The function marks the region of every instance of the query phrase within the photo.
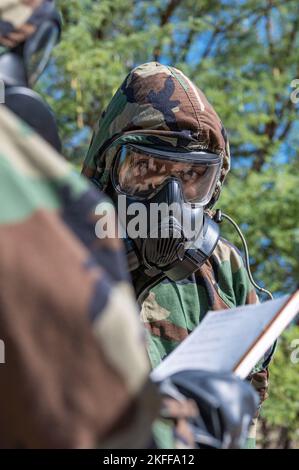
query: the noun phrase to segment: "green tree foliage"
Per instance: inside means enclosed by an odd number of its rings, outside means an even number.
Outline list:
[[[260,441],[262,446],[266,448],[286,448],[299,447],[299,410],[298,387],[299,359],[299,327],[294,327],[286,332],[282,335],[275,359],[271,367],[271,399],[267,400],[263,408],[260,432]]]
[[[299,228],[298,224],[299,218],[299,195],[298,174],[295,163],[287,164],[274,164],[261,172],[250,171],[243,177],[237,169],[231,176],[227,186],[218,205],[225,212],[231,215],[239,222],[248,242],[250,254],[251,268],[258,281],[265,287],[278,294],[290,292],[295,288],[299,278]],[[226,221],[223,224],[223,232],[227,238],[241,248],[239,237]]]
[[[252,270],[258,281],[278,294],[286,293],[295,288],[299,278],[299,239],[298,128],[298,105],[290,100],[292,79],[299,78],[299,0],[57,0],[64,19],[62,39],[55,52],[55,56],[39,88],[53,107],[61,132],[65,155],[74,162],[83,159],[91,134],[91,129],[129,70],[135,65],[152,60],[156,60],[179,67],[204,91],[220,115],[229,133],[232,157],[232,170],[218,205],[241,225],[250,247]],[[274,361],[271,397],[264,411],[268,425],[282,425],[283,419],[293,431],[298,424],[298,414],[286,406],[286,415],[282,417],[278,403],[280,399],[285,403],[295,380],[295,367],[289,368],[284,342]],[[238,238],[225,221],[222,233],[241,248]]]

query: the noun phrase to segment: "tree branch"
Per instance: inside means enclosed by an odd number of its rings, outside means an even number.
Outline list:
[[[160,26],[161,28],[166,25],[169,21],[175,10],[179,5],[181,2],[181,0],[170,0],[165,10],[161,12],[160,19]],[[159,60],[161,53],[161,42],[154,48],[153,55],[155,61],[159,61]]]

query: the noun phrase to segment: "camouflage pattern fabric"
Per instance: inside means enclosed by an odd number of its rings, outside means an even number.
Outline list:
[[[96,191],[44,142],[2,105],[0,109],[0,274],[1,280],[0,303],[0,339],[5,343],[5,363],[0,364],[0,448],[36,448],[145,447],[150,440],[151,423],[157,414],[160,400],[153,386],[148,381],[149,365],[134,299],[124,264],[123,253],[118,239],[100,239],[95,236],[94,208],[99,203],[105,204],[105,199]]]
[[[109,183],[111,169],[118,146],[128,142],[161,147],[168,150],[179,149],[206,150],[219,154],[222,158],[222,171],[214,194],[207,210],[215,204],[230,166],[230,153],[226,132],[218,116],[203,93],[178,69],[151,62],[135,68],[127,77],[114,96],[97,124],[83,168],[83,173],[105,191]],[[222,237],[214,252],[208,261],[193,275],[180,282],[173,282],[168,279],[163,280],[150,291],[142,306],[141,317],[148,333],[148,351],[153,368],[182,341],[200,322],[209,310],[226,309],[240,305],[254,303],[258,301],[255,291],[251,285],[240,254],[236,248]],[[258,388],[263,391],[261,398],[265,396],[268,380],[267,366],[271,358],[272,349],[257,366],[253,372],[258,373]]]
[[[115,148],[121,144],[130,142],[145,145],[158,146],[170,150],[176,149],[205,150],[219,154],[223,159],[221,176],[210,205],[214,204],[219,196],[220,190],[230,166],[230,153],[226,132],[218,116],[202,92],[180,71],[172,67],[168,67],[155,62],[151,62],[135,68],[127,77],[112,99],[107,109],[103,114],[95,130],[90,148],[84,163],[83,172],[86,176],[95,180],[105,190],[109,181],[109,176],[115,153]]]
[[[53,0],[0,0],[0,45],[10,48],[12,48],[23,42],[35,32],[43,19],[44,13],[50,3],[53,3]]]

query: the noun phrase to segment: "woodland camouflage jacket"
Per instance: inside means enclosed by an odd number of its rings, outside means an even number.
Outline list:
[[[69,165],[42,140],[1,105],[0,117],[0,345],[5,353],[5,363],[0,363],[0,448],[35,448],[146,447],[151,439],[151,424],[159,409],[159,398],[153,387],[148,381],[149,365],[136,309],[135,299],[130,286],[119,239],[100,239],[95,236],[95,206],[104,199],[86,180],[72,170]]]

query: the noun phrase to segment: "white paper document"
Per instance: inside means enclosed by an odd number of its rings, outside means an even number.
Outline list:
[[[172,374],[183,370],[194,369],[210,371],[227,372],[235,371],[240,377],[245,378],[263,355],[283,330],[292,320],[299,311],[299,291],[296,296],[285,296],[278,299],[255,305],[248,305],[226,310],[208,312],[200,324],[178,347],[153,370],[151,376],[154,381],[160,381]],[[246,355],[246,360],[236,369],[239,363]],[[289,307],[285,307],[289,302]]]

